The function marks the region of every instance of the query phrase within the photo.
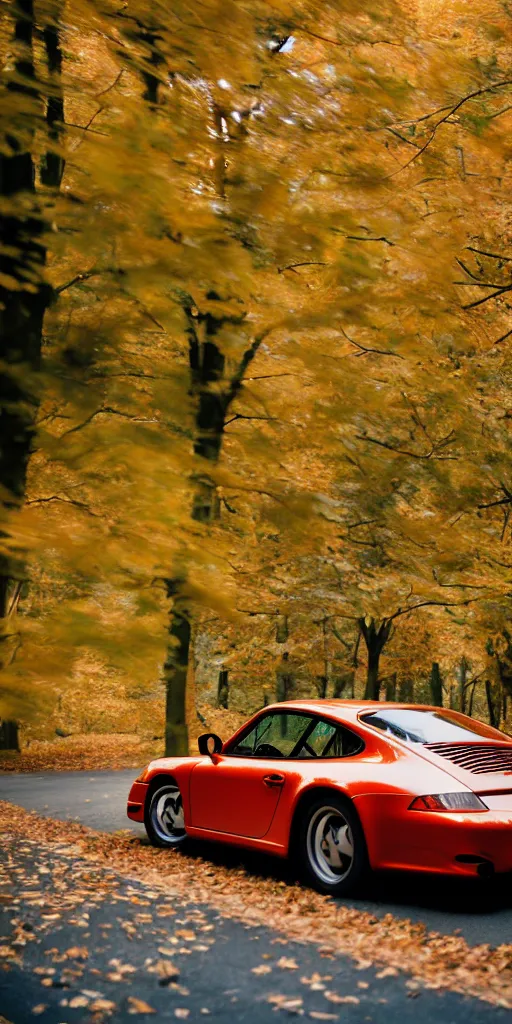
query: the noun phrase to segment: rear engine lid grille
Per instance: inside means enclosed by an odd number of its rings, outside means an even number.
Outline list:
[[[474,774],[501,773],[512,772],[512,743],[494,743],[490,744],[482,743],[426,743],[424,746],[438,755],[447,759],[462,768]]]

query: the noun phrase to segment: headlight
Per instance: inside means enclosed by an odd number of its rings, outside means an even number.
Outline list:
[[[475,794],[471,792],[455,792],[442,794],[420,796],[415,798],[409,806],[409,809],[424,811],[465,812],[479,812],[488,811],[489,809],[481,799]]]
[[[145,782],[149,769],[147,766],[146,768],[144,768],[136,779],[135,782]]]

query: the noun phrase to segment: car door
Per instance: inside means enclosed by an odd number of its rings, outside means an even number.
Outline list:
[[[303,735],[311,725],[311,716],[294,713],[272,712],[261,716],[253,727],[239,738],[233,748],[220,755],[216,763],[203,761],[193,767],[190,781],[191,827],[251,838],[263,838],[269,830],[289,773],[294,765],[288,759]]]

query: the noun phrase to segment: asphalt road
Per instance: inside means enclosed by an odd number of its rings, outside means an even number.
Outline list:
[[[25,840],[7,835],[0,837],[0,949],[3,955],[0,976],[0,1020],[19,1024],[86,1024],[127,1024],[134,1019],[144,1021],[151,1012],[156,1020],[186,1019],[192,1024],[209,1019],[216,1024],[268,1024],[300,1013],[306,1020],[328,1020],[348,1024],[430,1024],[437,1019],[445,1024],[506,1024],[510,1012],[454,993],[411,988],[406,976],[378,977],[378,968],[357,969],[352,958],[322,954],[316,945],[291,942],[269,930],[220,917],[212,908],[151,890],[148,885],[117,876],[111,868],[95,866],[79,856],[40,846],[37,837]]]
[[[506,878],[483,884],[475,880],[432,879],[421,875],[384,874],[373,879],[364,899],[344,902],[381,918],[386,913],[424,923],[428,929],[443,934],[458,932],[472,945],[487,943],[493,946],[512,942],[512,879]],[[126,800],[130,785],[137,773],[133,770],[116,771],[43,773],[39,774],[0,774],[0,797],[47,816],[59,819],[77,821],[100,831],[133,830],[146,842],[143,827],[129,821],[125,814]],[[287,864],[279,860],[252,854],[217,844],[196,844],[198,855],[211,858],[212,863],[243,865],[255,874],[280,878],[286,877]]]

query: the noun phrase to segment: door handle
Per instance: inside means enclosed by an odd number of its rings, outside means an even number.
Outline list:
[[[284,785],[285,779],[283,775],[275,773],[263,776],[263,781],[265,785],[271,788],[276,787],[280,787]]]

